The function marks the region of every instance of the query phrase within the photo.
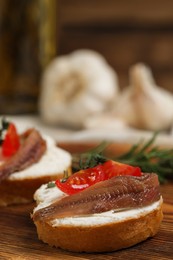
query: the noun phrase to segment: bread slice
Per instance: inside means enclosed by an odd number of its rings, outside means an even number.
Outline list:
[[[33,201],[33,194],[41,185],[50,181],[55,180],[62,177],[65,171],[71,171],[71,155],[67,152],[61,148],[57,147],[55,141],[51,138],[47,136],[43,136],[47,144],[47,149],[46,151],[38,162],[19,172],[15,172],[10,175],[7,179],[3,180],[0,184],[0,206],[5,206],[13,204],[17,204],[26,203]]]
[[[115,212],[111,211],[99,214],[95,214],[87,216],[63,218],[54,220],[48,223],[39,221],[35,221],[36,226],[39,239],[52,246],[75,252],[109,252],[132,246],[153,236],[157,233],[163,217],[162,210],[162,197],[160,200],[146,207],[119,212]],[[41,208],[48,206],[51,203],[58,197],[66,196],[56,187],[49,189],[44,184],[36,192],[34,196],[37,206],[34,210],[34,212]]]

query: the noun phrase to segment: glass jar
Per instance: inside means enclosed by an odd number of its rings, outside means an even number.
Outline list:
[[[42,0],[1,0],[0,5],[0,83],[0,114],[29,114],[37,112],[37,102],[39,94],[39,90],[41,73],[43,68],[56,53],[56,6],[56,1]]]

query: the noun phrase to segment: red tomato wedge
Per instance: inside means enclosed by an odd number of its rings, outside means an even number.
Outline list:
[[[18,149],[19,149],[20,145],[20,141],[19,136],[16,129],[15,125],[12,123],[10,123],[8,127],[7,131],[5,135],[5,137],[2,144],[2,155],[5,157],[9,157],[15,154]]]
[[[105,162],[105,163],[97,165],[97,166],[83,170],[81,170],[70,176],[66,181],[58,180],[56,182],[57,187],[62,191],[68,194],[69,195],[74,194],[85,189],[98,182],[106,180],[116,176],[125,175],[137,176],[141,176],[142,175],[141,170],[139,167],[135,167],[117,162],[110,160],[109,160]]]

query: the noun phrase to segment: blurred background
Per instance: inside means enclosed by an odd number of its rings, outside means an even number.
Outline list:
[[[82,0],[12,0],[0,0],[0,114],[38,114],[38,101],[40,90],[40,80],[43,72],[46,66],[56,56],[68,54],[74,50],[81,49],[91,49],[97,51],[102,54],[118,74],[120,88],[129,85],[128,71],[130,66],[138,62],[143,62],[147,64],[151,67],[156,81],[159,86],[173,92],[173,1],[168,0]]]

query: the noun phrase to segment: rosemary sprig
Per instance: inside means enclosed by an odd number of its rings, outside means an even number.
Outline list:
[[[73,157],[73,164],[72,162],[73,168],[73,172],[80,171],[78,170],[90,168],[95,166],[101,163],[103,163],[108,160],[103,154],[104,151],[108,145],[108,143],[107,142],[103,142],[94,148],[84,153],[80,154],[74,154]]]
[[[155,133],[149,141],[145,142],[140,142],[132,146],[130,150],[120,156],[114,156],[113,154],[108,158],[105,151],[109,144],[105,142],[101,143],[100,145],[93,149],[87,152],[80,155],[74,155],[73,162],[74,170],[87,169],[85,168],[93,167],[98,164],[104,162],[109,159],[110,159],[135,166],[139,166],[143,172],[147,172],[149,173],[154,172],[158,174],[159,179],[162,183],[169,179],[173,179],[173,149],[169,149],[161,148],[157,146],[154,146],[155,141],[158,134],[159,133]]]
[[[172,178],[173,180],[173,149],[164,149],[153,145],[158,134],[159,133],[155,133],[151,139],[147,142],[142,145],[141,142],[132,146],[132,148],[126,153],[118,157],[112,159],[135,166],[139,166],[143,172],[153,172],[157,173],[160,181],[162,182],[170,178]]]

